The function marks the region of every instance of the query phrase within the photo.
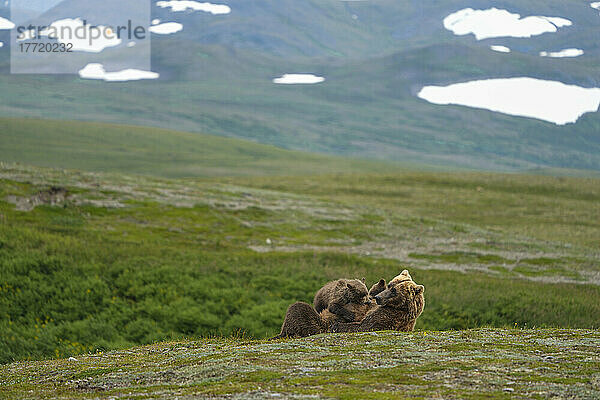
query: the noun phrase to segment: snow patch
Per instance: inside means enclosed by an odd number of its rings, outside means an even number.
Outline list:
[[[103,25],[93,26],[86,24],[80,18],[72,19],[68,18],[53,22],[49,27],[39,33],[40,36],[46,36],[52,39],[56,39],[59,43],[72,44],[72,50],[85,52],[98,53],[109,47],[114,47],[119,45],[122,41],[112,29]],[[86,34],[74,33],[81,31],[82,28],[86,30]]]
[[[511,49],[505,46],[496,45],[492,45],[491,47],[490,45],[491,50],[498,52],[506,53],[510,53],[511,51]]]
[[[576,57],[580,56],[584,54],[584,50],[573,48],[569,48],[571,49],[566,49],[556,52],[548,52],[544,51],[540,52],[540,56],[545,57],[559,58],[572,57]]]
[[[147,79],[157,79],[160,75],[154,72],[135,69],[129,69],[113,72],[106,72],[102,64],[96,63],[90,63],[81,70],[79,72],[79,76],[83,79],[90,79],[103,80],[109,82],[120,82]]]
[[[425,87],[418,93],[418,97],[434,104],[441,105],[459,105],[488,110],[510,115],[534,118],[560,125],[574,123],[585,113],[598,111],[600,104],[600,88],[585,88],[554,81],[548,81],[525,77],[481,80],[449,85],[444,87],[432,86]]]
[[[150,32],[157,34],[166,35],[175,33],[183,30],[183,25],[179,23],[173,22],[167,22],[169,23],[164,23],[156,25],[151,26],[149,29]]]
[[[285,74],[278,78],[273,79],[273,82],[277,84],[314,84],[323,82],[325,79],[324,77],[320,77],[312,74]]]
[[[158,7],[165,8],[170,7],[173,12],[180,12],[185,11],[189,9],[196,11],[201,11],[213,14],[214,15],[224,14],[228,14],[231,12],[231,8],[228,5],[214,4],[206,2],[201,3],[197,1],[185,0],[172,0],[170,1],[159,1],[156,3]]]
[[[558,28],[573,25],[570,20],[556,17],[530,16],[523,18],[518,14],[510,12],[506,10],[493,8],[485,10],[476,10],[468,8],[456,12],[447,16],[443,22],[445,28],[460,36],[470,34],[474,34],[477,40],[500,37],[510,37],[527,38],[549,32],[557,32]]]
[[[15,24],[11,21],[2,17],[0,17],[0,30],[9,30],[15,28]]]

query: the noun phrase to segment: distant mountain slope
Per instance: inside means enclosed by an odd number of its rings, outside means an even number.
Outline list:
[[[284,148],[341,155],[488,169],[572,168],[600,170],[600,113],[585,114],[577,123],[560,127],[546,122],[463,107],[433,105],[415,97],[423,86],[448,84],[476,79],[526,76],[589,87],[600,87],[600,49],[596,41],[599,16],[585,1],[506,1],[493,5],[525,16],[540,15],[570,18],[574,26],[527,39],[503,38],[476,41],[473,35],[457,36],[443,27],[444,16],[466,7],[489,8],[489,2],[449,0],[433,3],[410,1],[376,0],[367,2],[262,0],[224,0],[233,9],[230,15],[216,15],[200,12],[176,12],[153,5],[153,15],[163,21],[180,21],[184,31],[168,36],[153,35],[153,70],[161,74],[157,81],[116,84],[84,80],[71,76],[13,76],[0,73],[0,89],[5,100],[0,105],[0,115],[57,119],[75,119],[144,125],[248,139]],[[271,80],[285,73],[313,73],[326,78],[323,84],[303,86],[275,85]],[[554,51],[569,47],[584,48],[585,54],[579,58],[555,59],[538,57],[540,51]],[[0,49],[0,71],[8,71],[8,48]],[[514,52],[503,54],[490,51],[490,44],[509,46]]]
[[[213,15],[201,12],[172,12],[170,8],[155,7],[154,12],[158,18],[164,21],[176,21],[184,24],[184,31],[180,34],[180,38],[208,45],[221,45],[226,47],[247,49],[285,57],[360,56],[392,48],[394,43],[383,27],[366,25],[354,19],[347,2],[335,0],[230,0],[215,2],[230,5],[231,13],[227,15]]]
[[[580,46],[598,55],[600,50],[594,35],[598,22],[598,14],[589,6],[589,2],[576,0],[521,1],[509,0],[492,4],[488,1],[478,0],[446,0],[433,2],[386,0],[354,1],[326,0],[218,0],[213,3],[230,5],[231,13],[226,15],[215,15],[199,11],[172,12],[171,8],[158,7],[155,0],[151,2],[153,16],[164,21],[176,21],[184,24],[184,30],[177,37],[203,44],[247,49],[285,57],[364,57],[433,44],[453,36],[451,32],[445,30],[441,21],[449,14],[464,8],[484,9],[494,7],[506,9],[520,14],[524,17],[532,15],[561,16],[572,20],[574,25],[555,34],[548,34],[526,40],[505,38],[500,40],[522,51],[536,52],[549,46]],[[92,0],[64,0],[44,13],[44,19],[63,18],[67,13],[72,17],[88,13],[96,3]],[[130,4],[113,0],[103,1],[103,15],[110,15],[109,10],[113,8],[115,15],[127,15]],[[0,15],[9,16],[9,7],[0,3]],[[474,40],[471,34],[461,39]]]
[[[513,0],[492,3],[480,0],[448,0],[432,2],[413,0],[380,0],[358,1],[322,0],[222,0],[214,3],[230,5],[231,14],[217,16],[201,12],[171,12],[170,8],[155,7],[153,13],[164,21],[179,21],[186,27],[179,37],[199,43],[249,49],[287,57],[310,56],[322,57],[328,56],[363,57],[435,44],[454,35],[444,29],[442,21],[449,14],[464,8],[484,9],[492,7],[503,8],[520,14],[524,17],[532,15],[561,16],[572,20],[575,25],[552,35],[544,35],[526,40],[501,39],[522,50],[536,53],[549,45],[562,46],[584,46],[591,51],[599,51],[595,35],[599,16],[590,8],[588,3],[576,0],[523,1]],[[472,35],[463,39],[474,41]]]
[[[341,64],[327,60],[289,62],[248,51],[203,46],[171,37],[154,39],[153,64],[162,76],[158,81],[114,84],[63,77],[31,76],[0,76],[0,87],[10,101],[0,104],[0,115],[29,116],[52,119],[59,118],[159,126],[165,128],[243,138],[285,148],[342,155],[475,168],[509,170],[548,167],[600,169],[600,114],[586,114],[577,123],[561,127],[545,122],[456,106],[435,106],[415,97],[422,86],[496,76],[501,77],[525,75],[586,85],[600,79],[600,71],[583,63],[574,63],[567,71],[563,67],[568,60],[555,60],[520,54],[504,55],[476,45],[442,43],[369,60],[352,61]],[[320,85],[302,86],[274,85],[271,79],[285,72],[312,72],[328,78]]]
[[[26,163],[42,166],[99,171],[124,172],[176,177],[235,175],[285,175],[330,173],[334,172],[383,171],[397,168],[393,164],[354,160],[284,150],[247,141],[200,134],[194,134],[161,129],[107,124],[60,121],[13,119],[0,118],[0,161]]]

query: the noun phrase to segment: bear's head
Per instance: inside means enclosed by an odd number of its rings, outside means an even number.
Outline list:
[[[418,285],[412,281],[406,281],[392,285],[375,297],[376,303],[380,306],[394,308],[412,314],[420,314],[424,305],[424,285]]]
[[[368,298],[368,290],[366,286],[363,281],[355,279],[346,281],[346,293],[347,299],[350,303],[354,303],[358,304],[367,303],[369,299]]]
[[[412,278],[408,270],[404,269],[400,274],[395,277],[389,282],[388,286],[390,286],[403,282],[408,281],[412,281]]]
[[[375,298],[375,296],[387,289],[387,287],[385,279],[381,279],[378,283],[374,284],[369,291],[369,297],[373,299]]]

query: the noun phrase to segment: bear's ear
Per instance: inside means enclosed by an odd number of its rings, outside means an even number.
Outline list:
[[[423,285],[417,285],[415,289],[415,294],[418,294],[416,295],[423,293],[425,288],[424,287]]]
[[[412,280],[411,274],[410,276],[408,269],[407,271],[406,269],[402,271],[400,275],[405,276],[410,279]]]
[[[378,283],[378,285],[382,286],[386,286],[386,282],[385,279],[381,279]]]
[[[362,284],[366,283],[366,278],[364,277],[360,280],[364,283]]]

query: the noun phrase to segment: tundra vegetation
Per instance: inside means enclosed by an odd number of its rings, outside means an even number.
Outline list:
[[[143,157],[106,172],[86,172],[83,158],[78,169],[52,169],[32,152],[30,162],[45,167],[0,163],[0,364],[0,397],[92,396],[125,394],[155,397],[192,394],[221,395],[278,393],[308,395],[317,393],[348,398],[358,392],[381,399],[396,392],[455,397],[484,390],[500,396],[513,391],[527,395],[598,396],[598,323],[600,319],[600,186],[595,178],[460,172],[413,171],[393,165],[371,164],[370,172],[283,176],[277,172],[294,174],[284,152],[266,169],[261,156],[247,157],[243,168],[230,164],[218,173],[229,177],[188,178],[190,170],[205,171],[202,162],[191,158],[169,170],[170,177],[155,177]],[[262,342],[279,332],[287,306],[296,301],[312,302],[315,292],[327,282],[339,278],[365,278],[369,287],[381,278],[391,279],[406,267],[426,289],[426,307],[413,333],[335,334],[288,342]],[[114,148],[99,148],[93,162],[123,160]],[[289,162],[309,165],[314,156],[295,153]],[[244,176],[242,169],[254,169],[274,173],[268,177]],[[325,158],[341,172],[345,164],[340,159]]]
[[[451,174],[405,172],[391,175],[206,179],[183,180],[38,168],[3,164],[0,175],[0,304],[0,361],[61,357],[151,343],[160,340],[239,334],[258,339],[277,335],[287,306],[296,301],[311,302],[316,291],[326,282],[341,277],[365,277],[370,286],[382,277],[390,279],[407,266],[416,281],[426,286],[427,309],[417,322],[416,330],[438,330],[509,326],[597,328],[600,313],[599,260],[599,186],[594,179],[538,177],[463,173]]]

